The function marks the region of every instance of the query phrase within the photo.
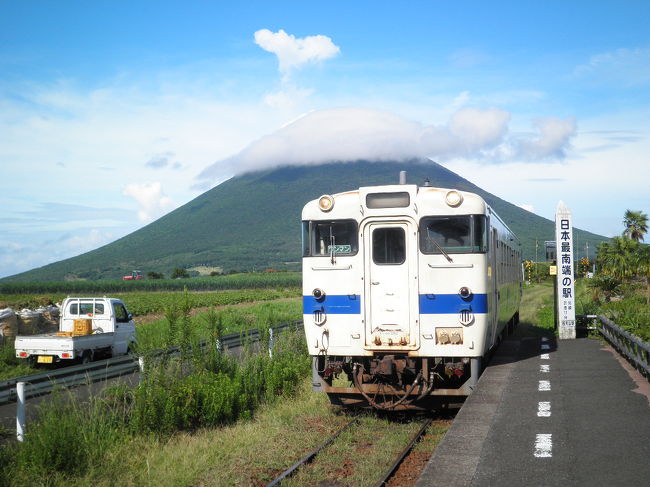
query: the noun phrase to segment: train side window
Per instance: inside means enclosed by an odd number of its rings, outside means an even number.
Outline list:
[[[473,230],[473,234],[472,238],[474,247],[476,252],[488,252],[488,230],[487,217],[483,215],[472,215]]]
[[[401,264],[405,262],[405,233],[403,228],[388,227],[386,228],[378,228],[374,230],[372,234],[373,256],[373,260],[375,264]]]
[[[303,256],[329,256],[333,251],[337,256],[355,255],[358,251],[358,233],[356,220],[334,220],[332,221],[317,221],[303,222]]]
[[[302,224],[301,240],[302,242],[302,256],[305,257],[310,256],[310,231],[309,233],[310,225],[310,221],[303,221]]]

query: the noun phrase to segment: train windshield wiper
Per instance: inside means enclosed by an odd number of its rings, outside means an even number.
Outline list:
[[[431,239],[431,240],[438,250],[445,256],[448,261],[448,262],[453,263],[453,260],[445,250],[439,245],[435,239]]]

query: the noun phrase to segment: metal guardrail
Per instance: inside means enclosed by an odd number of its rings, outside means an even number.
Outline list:
[[[133,356],[122,356],[79,365],[69,366],[61,369],[14,378],[0,382],[0,405],[15,402],[17,398],[17,382],[26,382],[25,393],[26,399],[50,393],[57,388],[65,388],[97,382],[133,373],[139,370],[138,358]],[[241,332],[224,335],[221,339],[221,346],[225,349],[232,349],[240,347],[244,344],[257,342],[261,339],[258,328]],[[179,355],[182,348],[175,346],[165,350],[155,350],[149,356],[156,357],[164,355]],[[296,321],[270,328],[271,336],[292,326],[297,327],[302,326],[302,321]],[[202,348],[208,345],[207,341],[203,340],[199,343]]]
[[[599,331],[613,346],[629,360],[632,364],[650,379],[650,344],[643,341],[620,327],[603,315],[598,315],[597,319],[600,323]]]
[[[138,361],[130,356],[124,356],[92,362],[88,364],[70,366],[62,369],[13,378],[0,382],[0,405],[15,402],[17,397],[16,383],[23,382],[27,384],[25,392],[27,398],[33,397],[52,392],[56,388],[65,388],[109,379],[134,372],[138,367]]]

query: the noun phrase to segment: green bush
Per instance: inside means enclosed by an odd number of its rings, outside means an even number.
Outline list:
[[[637,336],[646,342],[650,342],[650,306],[647,305],[644,297],[638,294],[632,294],[621,300],[617,301],[613,301],[603,305],[601,311],[620,327]]]
[[[196,355],[183,359],[164,361],[149,366],[141,383],[132,389],[126,386],[115,387],[81,404],[65,394],[60,394],[40,408],[39,419],[28,425],[24,443],[4,443],[0,448],[0,485],[41,485],[68,484],[94,470],[100,469],[111,453],[117,450],[132,437],[151,434],[170,435],[180,430],[190,431],[205,427],[213,427],[252,417],[261,403],[274,401],[280,394],[294,394],[301,380],[309,374],[310,364],[302,332],[284,332],[277,340],[273,358],[264,353],[250,355],[239,361],[213,347],[202,353],[198,362]]]
[[[273,359],[264,353],[246,356],[240,363],[221,352],[214,346],[200,355],[194,354],[191,361],[185,356],[168,363],[162,362],[150,368],[144,380],[136,390],[131,426],[135,433],[150,432],[167,434],[179,430],[192,430],[200,427],[213,426],[230,423],[244,417],[249,417],[263,401],[270,401],[279,394],[292,394],[301,377],[309,373],[310,362],[303,345],[297,347],[296,340],[281,334],[276,340]]]
[[[171,278],[174,279],[188,278],[190,277],[189,273],[186,269],[182,268],[174,268],[171,274]]]

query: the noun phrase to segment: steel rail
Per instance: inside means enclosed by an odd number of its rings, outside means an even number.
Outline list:
[[[270,483],[265,486],[268,487],[274,487],[279,485],[282,481],[291,476],[303,465],[310,463],[321,451],[332,443],[339,435],[352,426],[359,423],[359,419],[354,419],[348,423],[337,432],[331,436],[317,447],[295,463]]]
[[[61,369],[18,377],[7,380],[0,381],[0,405],[16,402],[17,396],[17,382],[25,382],[25,397],[29,398],[47,394],[58,388],[65,388],[97,382],[133,373],[139,370],[138,358],[130,355],[91,362],[87,364],[69,366]],[[256,329],[224,335],[221,339],[219,345],[225,349],[235,349],[242,346],[246,343],[260,342],[260,331]],[[147,357],[175,356],[181,354],[181,347],[175,346],[165,350],[160,349],[150,352]],[[293,326],[298,328],[302,325],[302,321],[293,321],[295,322],[282,324],[271,328],[275,334]],[[203,340],[198,343],[202,349],[209,345],[209,341]]]
[[[389,480],[394,474],[407,456],[429,427],[433,421],[433,418],[428,418],[421,427],[414,435],[409,443],[400,454],[399,454],[394,462],[384,475],[375,485],[375,487],[384,487]]]

